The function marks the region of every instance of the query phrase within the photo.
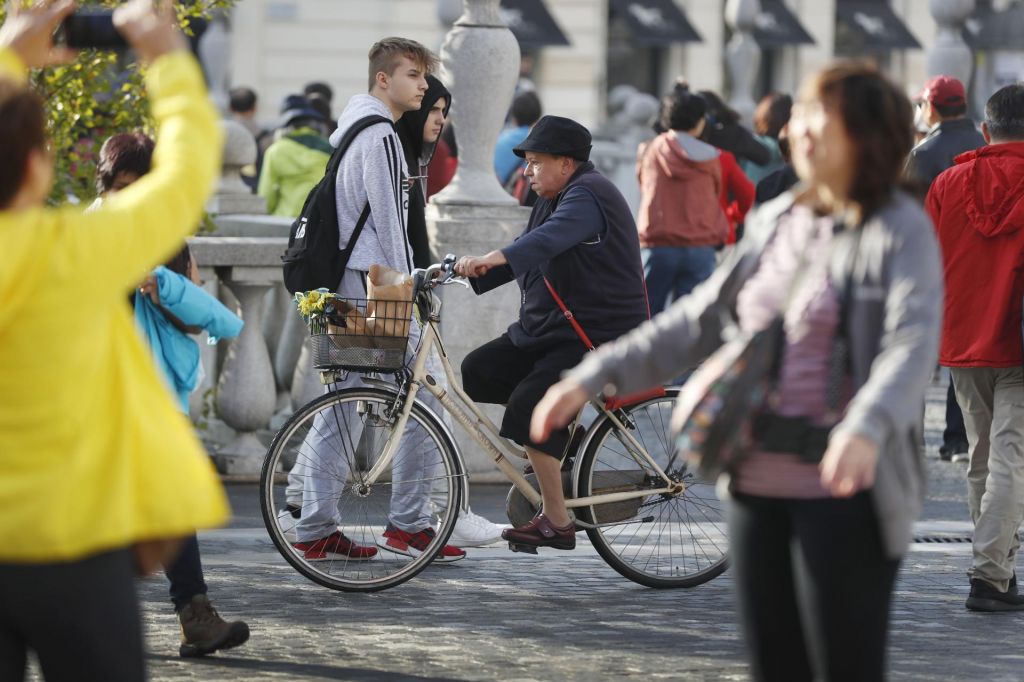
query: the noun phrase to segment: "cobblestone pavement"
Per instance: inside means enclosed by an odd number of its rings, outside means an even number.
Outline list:
[[[202,534],[201,541],[211,596],[222,615],[247,619],[254,633],[247,646],[200,660],[177,659],[176,620],[166,600],[164,579],[148,579],[141,588],[153,680],[372,679],[490,680],[619,679],[748,680],[736,626],[730,573],[691,590],[658,591],[631,583],[609,569],[580,534],[581,548],[571,553],[548,551],[535,557],[510,553],[501,545],[471,551],[469,558],[457,564],[431,568],[400,587],[370,596],[336,593],[308,582],[284,563],[262,529],[254,485],[230,486],[236,517],[229,528]],[[1024,680],[1024,615],[977,615],[964,610],[971,545],[964,543],[917,542],[903,564],[892,613],[891,678],[897,680]],[[969,537],[963,482],[964,466],[937,461],[945,386],[933,387],[928,412],[930,496],[917,536]],[[504,488],[477,485],[472,491],[475,511],[500,520]]]

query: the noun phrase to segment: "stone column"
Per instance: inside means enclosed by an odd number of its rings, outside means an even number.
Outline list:
[[[224,119],[220,122],[225,135],[221,175],[216,192],[207,204],[207,211],[213,215],[234,214],[266,214],[266,203],[262,197],[252,194],[251,189],[242,182],[241,169],[256,162],[257,154],[256,142],[251,132],[239,123],[235,121]]]
[[[228,29],[228,19],[226,13],[218,12],[209,23],[206,30],[199,40],[197,50],[207,81],[210,94],[221,111],[228,111],[228,91],[230,87],[231,35]]]
[[[761,49],[754,38],[752,33],[761,10],[760,0],[727,0],[725,11],[725,21],[734,32],[725,49],[725,61],[730,74],[731,86],[729,105],[742,115],[744,121],[750,123],[756,106],[753,94],[761,59]]]
[[[441,332],[452,366],[459,376],[462,361],[470,351],[500,335],[519,316],[519,290],[514,282],[481,296],[459,286],[448,286],[439,292],[443,300]],[[518,206],[503,207],[487,206],[449,206],[432,204],[427,207],[428,228],[432,247],[437,254],[480,255],[511,243],[525,227],[531,209]],[[505,483],[506,479],[495,468],[492,461],[460,427],[455,426],[454,433],[473,481]],[[499,425],[504,409],[500,407],[486,407],[485,412]]]
[[[441,50],[444,72],[442,78],[454,96],[451,115],[455,125],[459,147],[459,162],[456,174],[451,183],[431,200],[438,204],[501,205],[514,206],[515,202],[502,188],[493,171],[493,160],[497,137],[501,129],[511,102],[518,77],[520,54],[518,42],[501,19],[499,12],[500,0],[463,0],[464,12],[447,35]]]
[[[927,58],[927,71],[929,76],[942,75],[950,75],[960,80],[965,86],[969,87],[974,67],[973,53],[962,37],[962,31],[965,22],[975,8],[975,0],[930,0],[929,7],[938,27],[935,43],[929,52]]]

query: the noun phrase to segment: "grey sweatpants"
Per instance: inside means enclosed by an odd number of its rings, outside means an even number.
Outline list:
[[[289,476],[288,497],[295,497],[301,487],[302,515],[296,527],[298,542],[309,542],[329,535],[344,523],[339,507],[342,491],[350,471],[349,458],[353,457],[361,436],[361,424],[353,402],[346,406],[319,413],[300,450],[300,455]],[[392,464],[393,484],[390,488],[389,521],[400,529],[409,532],[416,532],[430,526],[432,513],[430,494],[439,461],[435,447],[419,426],[410,420]],[[347,269],[338,290],[340,296],[355,298],[366,298],[365,273]],[[362,375],[350,372],[344,381],[328,386],[327,391],[362,386]],[[427,362],[427,370],[441,382],[445,378],[436,356],[432,353]],[[415,351],[422,331],[413,319],[407,353]],[[443,413],[435,398],[424,390],[416,396],[439,415]]]
[[[968,499],[970,514],[975,527],[971,576],[982,579],[1005,592],[1014,571],[1016,555],[1020,545],[1018,530],[1024,517],[1024,374],[1021,367],[1005,368],[982,368],[951,368],[957,401],[962,408],[969,446]]]

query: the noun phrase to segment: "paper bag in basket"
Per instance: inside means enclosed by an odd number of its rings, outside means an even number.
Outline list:
[[[409,334],[412,315],[412,303],[413,281],[411,276],[380,265],[372,265],[368,273],[367,310],[366,328],[369,333],[377,337],[397,337],[406,338]]]
[[[329,318],[328,333],[337,336],[356,336],[365,337],[367,333],[367,318],[358,307],[344,300],[336,299],[331,303],[336,308]]]

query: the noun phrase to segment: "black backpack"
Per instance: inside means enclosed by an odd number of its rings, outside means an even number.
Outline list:
[[[369,202],[364,208],[345,249],[339,250],[340,237],[337,213],[336,187],[337,175],[344,154],[357,135],[367,127],[383,122],[393,126],[393,120],[377,115],[371,115],[358,120],[348,129],[328,162],[324,177],[308,194],[301,213],[291,226],[287,251],[282,255],[284,284],[290,293],[304,292],[324,287],[334,291],[339,285],[355,244],[370,214]]]

